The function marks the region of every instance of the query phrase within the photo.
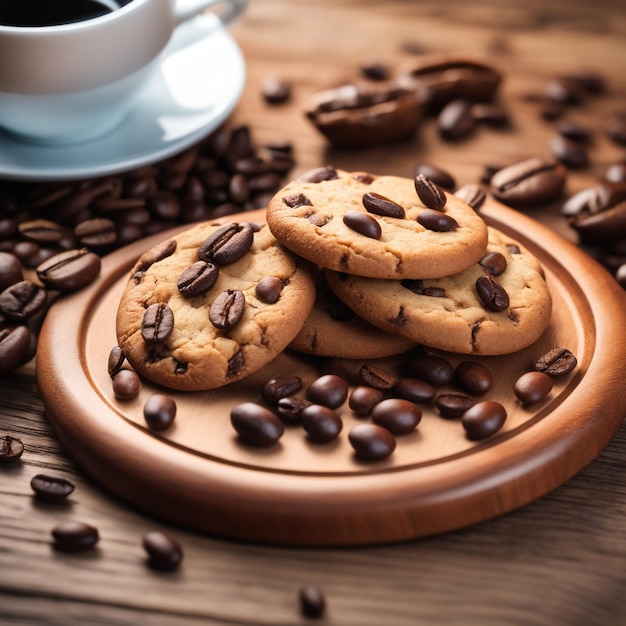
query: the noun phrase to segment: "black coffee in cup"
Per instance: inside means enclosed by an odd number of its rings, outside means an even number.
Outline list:
[[[105,15],[128,4],[132,0],[0,0],[0,25],[26,27],[37,27],[67,24],[88,20]]]

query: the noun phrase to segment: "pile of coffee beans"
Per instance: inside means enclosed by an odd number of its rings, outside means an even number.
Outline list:
[[[261,146],[255,144],[249,127],[245,124],[231,129],[226,124],[197,145],[179,155],[152,166],[147,166],[122,174],[89,180],[32,184],[4,181],[0,182],[0,377],[9,374],[34,357],[40,327],[49,306],[62,294],[80,289],[92,282],[100,272],[101,256],[129,243],[180,224],[191,223],[264,207],[294,165],[292,146],[287,141]],[[123,380],[117,381],[120,397],[132,394],[134,385],[128,374],[122,374]]]
[[[260,389],[261,401],[248,400],[233,407],[231,411],[231,424],[242,441],[254,447],[271,447],[284,435],[285,427],[300,425],[310,441],[320,444],[330,443],[338,438],[343,429],[342,411],[346,402],[353,415],[359,418],[369,418],[369,422],[356,424],[348,434],[348,439],[357,457],[367,461],[377,461],[389,458],[396,448],[396,438],[412,433],[419,426],[423,415],[421,406],[434,408],[441,418],[460,421],[469,440],[481,440],[492,436],[502,428],[507,418],[506,408],[499,402],[488,399],[487,395],[493,388],[494,378],[487,366],[477,360],[463,359],[455,366],[445,357],[419,348],[407,356],[398,373],[384,370],[380,366],[364,363],[353,381],[337,374],[323,374],[306,386],[298,375],[286,374],[267,380]],[[532,405],[547,399],[553,387],[553,379],[569,375],[577,365],[577,358],[566,348],[554,347],[537,357],[532,370],[521,372],[513,387],[516,396],[523,405]]]

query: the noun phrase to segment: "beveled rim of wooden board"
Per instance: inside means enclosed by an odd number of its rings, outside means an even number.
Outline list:
[[[408,451],[419,451],[424,442],[400,443],[402,462],[365,464],[321,447],[313,450],[287,432],[303,461],[287,457],[283,467],[275,461],[284,457],[267,450],[251,449],[238,443],[224,407],[203,393],[176,399],[193,407],[193,419],[199,424],[207,411],[213,428],[223,429],[224,455],[195,449],[189,443],[193,430],[182,446],[174,435],[152,433],[137,417],[141,404],[116,403],[106,385],[106,357],[113,344],[101,340],[110,331],[97,325],[110,318],[114,338],[115,311],[107,311],[120,284],[124,284],[135,260],[148,248],[184,229],[178,228],[137,242],[104,257],[100,279],[83,291],[60,299],[49,311],[40,338],[37,357],[38,382],[46,413],[58,436],[71,455],[97,481],[139,509],[188,528],[230,538],[285,545],[363,545],[411,539],[469,526],[521,507],[562,484],[597,456],[615,434],[626,412],[626,394],[619,393],[626,373],[626,296],[606,270],[571,243],[525,215],[489,200],[481,211],[486,221],[528,247],[543,263],[557,305],[548,338],[539,341],[534,353],[565,337],[579,360],[577,369],[563,381],[557,381],[550,397],[537,407],[522,409],[507,390],[508,409],[518,422],[489,439],[437,458],[436,445],[430,458],[409,462]],[[225,218],[221,221],[263,221],[263,210]],[[349,446],[345,427],[338,448]],[[515,364],[509,373],[523,373],[525,366]],[[176,422],[186,423],[179,406]],[[212,405],[221,406],[221,414],[211,414]]]

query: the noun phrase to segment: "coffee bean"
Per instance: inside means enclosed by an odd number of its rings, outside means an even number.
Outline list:
[[[550,149],[553,156],[566,166],[572,168],[579,168],[586,167],[589,163],[589,157],[585,147],[579,143],[561,135],[557,135],[550,140]]]
[[[451,140],[459,140],[468,137],[474,130],[476,126],[476,120],[472,113],[472,104],[464,100],[454,100],[446,105],[439,114],[438,121],[439,133],[444,139]]]
[[[135,273],[133,277],[136,282],[141,279],[142,275],[154,264],[172,255],[176,249],[177,245],[175,240],[168,240],[149,250],[142,255],[137,262],[135,268]]]
[[[143,410],[144,417],[149,428],[156,431],[161,431],[170,428],[175,420],[177,409],[176,403],[172,397],[161,393],[151,395],[146,401]]]
[[[407,370],[413,377],[427,382],[435,387],[439,387],[451,383],[454,376],[454,368],[448,360],[443,357],[435,355],[427,354],[410,358],[407,363]]]
[[[578,82],[564,77],[560,77],[552,80],[547,83],[545,92],[547,97],[552,100],[566,104],[578,104],[584,100],[584,91]]]
[[[417,222],[426,229],[435,232],[451,232],[457,230],[459,226],[458,222],[450,216],[437,210],[425,209],[417,216]]]
[[[202,295],[211,289],[214,285],[219,275],[219,270],[217,266],[210,262],[201,260],[193,264],[182,272],[177,281],[177,286],[180,293],[187,297],[194,297]]]
[[[500,430],[506,421],[507,415],[505,407],[498,402],[492,401],[483,401],[477,403],[463,413],[461,420],[462,425],[469,439],[478,440],[484,439],[494,434]]]
[[[299,182],[303,182],[320,183],[329,180],[334,180],[339,178],[337,171],[333,166],[328,165],[310,170],[300,175],[296,180]]]
[[[19,241],[13,245],[9,251],[19,258],[24,266],[30,269],[37,266],[40,261],[39,254],[41,250],[39,245],[34,242],[24,241]]]
[[[325,601],[325,596],[320,588],[311,584],[304,584],[299,591],[299,598],[301,611],[304,616],[311,618],[319,618],[324,614],[326,602]]]
[[[82,222],[75,227],[74,233],[81,245],[91,248],[101,248],[114,244],[117,238],[115,223],[111,220],[107,218],[94,218]]]
[[[463,99],[473,102],[492,100],[501,81],[501,74],[494,68],[486,64],[480,63],[460,57],[432,61],[428,55],[420,55],[420,59],[407,71],[399,77],[400,84],[420,88],[426,92],[424,96],[428,112],[438,112],[445,104],[454,100]]]
[[[392,389],[396,378],[393,374],[377,366],[369,364],[364,364],[359,371],[359,380],[365,385],[383,391],[388,391]]]
[[[52,535],[55,541],[55,547],[64,551],[72,552],[76,552],[87,549],[93,548],[99,540],[99,531],[93,526],[83,522],[73,521],[66,521],[58,524],[52,529]]]
[[[390,398],[382,401],[373,408],[371,416],[373,423],[383,427],[390,431],[394,435],[404,435],[413,432],[421,420],[422,416],[422,412],[420,408],[413,403],[407,400],[396,398]]]
[[[30,346],[33,339],[32,333],[27,326],[22,325],[12,328],[0,328],[0,376],[4,376],[16,370],[28,360]]]
[[[489,252],[478,262],[488,274],[495,276],[499,276],[504,273],[507,267],[507,262],[505,256],[498,252]]]
[[[454,382],[457,385],[464,391],[471,395],[478,396],[483,395],[492,389],[493,385],[493,376],[487,367],[478,361],[463,361],[455,367]]]
[[[253,230],[248,226],[235,223],[231,223],[218,228],[199,248],[198,255],[201,260],[213,262],[218,265],[228,265],[242,258],[251,248],[253,241]]]
[[[63,236],[63,232],[62,227],[58,224],[49,220],[43,219],[36,219],[20,223],[18,229],[23,238],[41,244],[49,245],[59,242]]]
[[[553,380],[548,374],[536,371],[531,371],[524,374],[517,379],[514,384],[514,392],[517,398],[524,404],[533,404],[544,400],[549,394],[553,387]]]
[[[21,440],[8,435],[0,435],[0,464],[6,464],[15,462],[21,458],[24,450],[24,446]]]
[[[228,192],[230,199],[234,202],[240,204],[247,202],[250,197],[250,189],[248,179],[243,174],[237,173],[229,180]]]
[[[8,318],[14,320],[21,322],[30,318],[45,307],[47,300],[47,295],[44,288],[28,280],[23,280],[8,287],[0,293],[0,312]]]
[[[169,191],[165,191],[161,190],[154,193],[146,199],[146,207],[154,219],[161,220],[176,220],[180,214],[181,208],[181,202],[177,195]],[[181,184],[185,179],[183,174]]]
[[[509,115],[506,109],[501,105],[497,103],[476,103],[471,105],[471,114],[475,121],[484,124],[495,127],[499,127],[506,126],[509,122]]]
[[[321,443],[327,443],[336,439],[339,435],[342,429],[343,424],[341,418],[332,408],[319,404],[311,404],[301,410],[300,414],[303,428],[311,440]]]
[[[470,407],[474,405],[475,401],[472,397],[464,394],[450,393],[438,395],[435,399],[435,405],[442,417],[449,419],[461,417]]]
[[[423,101],[415,91],[390,83],[349,83],[314,94],[308,101],[305,108],[305,116],[333,145],[344,148],[369,147],[388,143],[412,135],[423,116]]]
[[[456,181],[450,173],[438,167],[431,164],[420,164],[415,168],[414,176],[422,175],[436,185],[448,191],[452,192],[456,186]]]
[[[405,211],[403,207],[390,199],[380,194],[372,192],[368,192],[363,195],[362,200],[363,205],[369,213],[371,213],[382,216],[403,219],[405,216]]]
[[[24,270],[21,262],[15,255],[10,252],[0,252],[0,292],[4,291],[7,287],[24,280]]]
[[[376,424],[358,424],[349,431],[348,439],[358,457],[367,460],[381,460],[387,458],[392,454],[396,447],[396,441],[393,435],[388,429]]]
[[[71,482],[65,479],[57,477],[39,474],[32,478],[31,483],[31,487],[35,493],[37,499],[49,502],[64,502],[70,494],[74,491],[75,487]]]
[[[425,176],[422,174],[416,174],[414,181],[414,185],[418,196],[426,208],[438,211],[441,211],[445,207],[447,200],[445,193],[438,186]]]
[[[142,545],[148,556],[148,565],[153,569],[159,571],[173,571],[179,567],[183,558],[183,550],[179,542],[167,534],[157,531],[153,531],[145,534],[142,538]]]
[[[576,231],[580,244],[591,245],[604,245],[620,239],[626,236],[626,201],[622,201],[608,209],[592,214],[580,214],[571,221],[570,226]]]
[[[544,373],[552,377],[560,377],[569,374],[577,366],[577,358],[566,348],[555,347],[542,354],[536,361],[534,367],[536,371]]]
[[[211,305],[209,312],[209,318],[214,327],[220,330],[225,331],[231,330],[242,318],[245,312],[246,306],[246,301],[243,292],[238,290],[228,289],[219,294]]]
[[[303,383],[301,378],[296,375],[287,374],[275,377],[265,382],[261,389],[261,394],[264,400],[271,404],[277,404],[281,398],[292,396],[302,389]]]
[[[108,359],[108,365],[107,367],[109,376],[112,377],[120,371],[125,361],[125,356],[122,350],[119,346],[114,346],[110,351]]]
[[[506,310],[509,305],[509,297],[505,289],[494,279],[490,276],[481,276],[476,281],[476,290],[482,304],[488,309],[492,311],[499,312]]]
[[[363,76],[371,80],[382,81],[388,80],[392,71],[389,66],[383,63],[377,62],[369,62],[360,66],[360,71]]]
[[[333,409],[340,407],[345,402],[349,390],[347,382],[340,376],[333,374],[328,374],[320,377],[313,381],[309,386],[307,390],[307,399],[312,402]]]
[[[354,211],[350,211],[344,215],[343,220],[344,224],[357,233],[376,240],[380,239],[382,234],[382,230],[378,221],[371,215],[364,213]]]
[[[556,128],[560,135],[570,140],[577,142],[587,142],[591,137],[591,129],[587,126],[563,120],[556,125]]]
[[[141,387],[141,380],[137,373],[132,370],[123,369],[112,376],[112,387],[115,397],[119,400],[126,400],[131,399],[137,396]]]
[[[607,119],[605,127],[608,137],[614,142],[621,145],[626,145],[626,113],[617,113],[612,115]]]
[[[591,94],[599,94],[605,92],[606,86],[604,77],[594,72],[575,72],[577,73],[569,74],[563,78],[578,84],[584,90]]]
[[[260,279],[255,288],[255,294],[263,303],[272,304],[278,302],[283,288],[283,283],[281,279],[275,276],[265,276]]]
[[[381,390],[365,385],[359,385],[352,390],[349,397],[349,407],[353,410],[356,415],[363,417],[370,415],[371,412],[375,405],[379,403],[383,398],[383,394]]]
[[[417,403],[428,403],[435,399],[436,393],[434,386],[425,381],[414,378],[403,378],[398,380],[395,386],[395,394],[400,398]]]
[[[170,307],[164,303],[154,303],[145,310],[142,320],[141,327],[142,338],[147,342],[156,343],[164,343],[170,335],[174,327],[174,316]]]
[[[101,264],[101,258],[86,248],[65,251],[55,255],[37,267],[36,272],[39,279],[47,288],[65,292],[76,291],[90,284],[100,272]]]
[[[558,197],[564,186],[566,178],[565,168],[560,163],[547,161],[537,158],[531,158],[504,168],[498,171],[491,179],[490,188],[493,195],[504,203],[514,206],[531,206],[546,203]]]
[[[288,101],[291,96],[292,86],[290,81],[280,77],[271,75],[273,76],[268,76],[262,81],[261,88],[262,95],[265,101],[270,104],[282,104]]]
[[[463,201],[476,211],[480,209],[484,203],[487,197],[487,193],[482,185],[473,183],[469,183],[460,188],[455,192],[455,196]]]
[[[296,424],[301,423],[301,413],[303,409],[311,404],[307,399],[294,396],[285,396],[287,397],[280,398],[276,406],[276,413],[282,421],[288,424]]]
[[[282,421],[272,412],[268,409],[262,406],[252,402],[244,402],[234,407],[231,411],[231,423],[238,435],[240,439],[250,444],[258,446],[269,446],[275,444],[284,433],[284,427]]]

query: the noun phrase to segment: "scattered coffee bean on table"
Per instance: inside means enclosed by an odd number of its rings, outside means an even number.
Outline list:
[[[93,548],[99,540],[99,531],[93,526],[84,522],[74,521],[66,521],[58,524],[51,530],[55,543],[55,547],[61,550],[69,552],[76,552],[88,549]]]
[[[167,534],[157,531],[153,531],[145,534],[142,539],[142,545],[148,555],[147,564],[153,569],[160,571],[173,571],[179,567],[183,558],[183,550],[179,542]]]
[[[314,618],[319,618],[324,614],[326,607],[326,600],[323,592],[318,586],[311,584],[303,584],[299,590],[299,601],[302,614],[307,617]]]
[[[70,481],[62,478],[42,474],[38,474],[31,479],[31,487],[35,493],[37,499],[49,502],[62,502],[66,500],[70,494],[74,491],[75,487]]]
[[[0,435],[0,464],[6,464],[18,461],[22,455],[24,450],[24,446],[21,440],[8,435]]]

